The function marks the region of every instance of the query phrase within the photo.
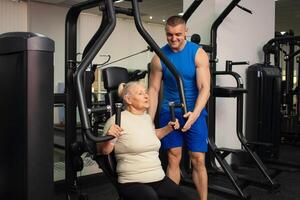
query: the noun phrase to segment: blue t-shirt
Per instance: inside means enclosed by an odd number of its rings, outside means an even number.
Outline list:
[[[197,51],[200,47],[200,46],[192,42],[186,41],[185,47],[181,51],[177,52],[173,52],[168,44],[161,48],[162,51],[170,61],[175,67],[181,78],[183,82],[186,101],[188,111],[193,111],[198,94],[198,90],[196,78],[196,71],[195,58]],[[173,101],[180,104],[180,99],[176,79],[163,62],[161,61],[162,70],[163,76],[163,98],[162,103],[161,112],[169,112],[169,102]]]

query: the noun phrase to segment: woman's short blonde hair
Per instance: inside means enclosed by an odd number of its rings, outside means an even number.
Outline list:
[[[118,96],[123,99],[124,99],[124,96],[128,94],[129,89],[133,86],[140,84],[141,84],[140,82],[136,81],[130,81],[132,82],[125,83],[121,83],[118,88]]]

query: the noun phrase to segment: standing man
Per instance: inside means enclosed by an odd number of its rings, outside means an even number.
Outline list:
[[[173,64],[180,75],[183,81],[188,113],[182,116],[181,109],[176,109],[176,118],[180,120],[180,124],[183,125],[181,131],[175,130],[167,136],[162,139],[162,147],[168,151],[168,160],[167,175],[175,182],[179,185],[180,179],[180,162],[182,154],[182,150],[183,142],[185,142],[189,152],[193,167],[192,177],[197,189],[199,196],[201,200],[207,200],[207,173],[205,165],[205,152],[207,152],[208,140],[208,132],[206,122],[207,113],[205,107],[210,95],[210,81],[209,60],[207,54],[202,48],[195,44],[186,40],[187,29],[184,18],[177,16],[172,16],[167,20],[165,28],[168,44],[162,47],[162,51]],[[156,54],[151,61],[151,69],[149,87],[150,104],[149,113],[154,120],[158,102],[158,96],[161,85],[161,81],[163,81],[163,96],[159,118],[160,118],[160,126],[166,125],[170,120],[170,116],[168,103],[173,101],[179,104],[180,100],[175,78],[171,73]]]

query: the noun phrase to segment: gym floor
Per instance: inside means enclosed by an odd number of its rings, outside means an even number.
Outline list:
[[[264,189],[252,186],[247,187],[244,192],[251,195],[251,200],[296,200],[300,199],[300,169],[293,168],[283,167],[284,170],[277,176],[275,177],[275,181],[277,181],[281,186],[279,191],[274,192],[270,192]],[[87,180],[82,180],[80,185],[82,185],[81,190],[83,194],[87,194],[90,200],[116,200],[118,196],[116,191],[113,186],[106,177],[102,174],[93,177],[93,183]],[[300,146],[285,145],[281,145],[280,160],[295,163],[300,165]],[[235,198],[231,197],[209,193],[209,200],[230,200]],[[55,200],[65,200],[66,198],[64,191],[56,188],[56,193]],[[192,188],[187,187],[183,186],[184,190],[188,191],[193,198],[197,199],[197,195],[196,191]]]

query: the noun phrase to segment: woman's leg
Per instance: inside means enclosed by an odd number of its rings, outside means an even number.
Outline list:
[[[181,195],[180,189],[178,185],[168,177],[166,176],[163,180],[159,182],[152,185],[153,187],[156,191],[160,199],[161,198],[171,200],[179,200]]]
[[[141,183],[127,183],[123,184],[120,184],[119,187],[119,192],[121,196],[122,196],[124,200],[159,200],[159,198],[156,191],[149,185]]]
[[[185,191],[178,185],[168,177],[166,176],[163,180],[158,183],[154,183],[156,184],[151,186],[156,190],[156,191],[160,199],[174,200],[190,200],[194,199],[193,195],[190,194],[186,191]]]

